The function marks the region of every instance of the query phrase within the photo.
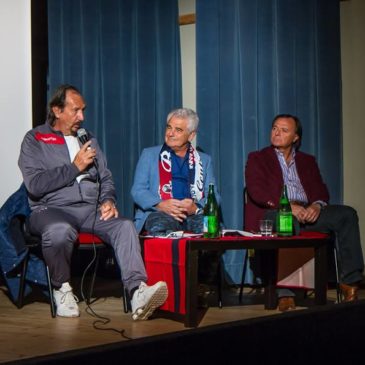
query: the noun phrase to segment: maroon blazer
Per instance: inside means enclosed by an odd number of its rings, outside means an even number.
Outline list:
[[[277,209],[283,185],[283,180],[282,171],[274,148],[270,146],[259,151],[251,152],[248,156],[245,173],[247,200],[244,214],[245,218],[245,230],[250,231],[258,231],[259,220],[263,218],[266,210],[271,209]],[[297,172],[309,202],[310,203],[320,200],[328,203],[329,199],[329,195],[328,190],[322,178],[316,161],[314,156],[298,151],[297,150],[295,158]],[[269,206],[271,202],[274,206]]]

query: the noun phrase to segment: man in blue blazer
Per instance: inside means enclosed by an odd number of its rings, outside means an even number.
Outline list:
[[[144,230],[150,234],[155,234],[181,230],[201,233],[203,229],[203,209],[208,193],[209,183],[215,184],[212,161],[210,156],[195,149],[191,143],[196,134],[199,121],[198,115],[191,109],[183,108],[172,111],[168,114],[165,135],[165,144],[148,148],[143,150],[137,165],[131,193],[137,208],[134,221],[138,232]],[[215,191],[218,204],[220,200],[217,190]]]

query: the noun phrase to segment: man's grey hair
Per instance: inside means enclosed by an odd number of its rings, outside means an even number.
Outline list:
[[[188,122],[187,126],[190,133],[197,130],[199,122],[199,118],[196,112],[195,113],[192,109],[186,108],[180,108],[178,109],[173,110],[168,114],[167,119],[167,123],[174,117],[180,118],[182,119],[186,119]]]

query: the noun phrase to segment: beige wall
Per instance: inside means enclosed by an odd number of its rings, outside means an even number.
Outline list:
[[[189,108],[196,111],[196,59],[195,24],[188,24],[186,25],[181,25],[180,28],[181,55],[182,71],[182,99],[183,107]],[[195,0],[179,0],[179,15],[195,14]],[[197,138],[195,137],[192,143],[195,147]]]
[[[182,72],[183,102],[183,106],[191,109],[196,110],[196,69],[195,24],[181,25],[180,28],[181,54],[182,64]],[[179,0],[179,15],[191,14],[195,14],[195,0]]]
[[[356,208],[359,216],[363,251],[365,254],[365,192],[364,188],[365,178],[365,157],[364,153],[365,137],[365,0],[351,0],[341,2],[341,46],[342,68],[343,120],[343,150],[344,172],[344,203]]]
[[[20,144],[26,131],[30,129],[32,124],[31,97],[31,36],[30,1],[26,0],[0,0],[0,47],[1,51],[0,62],[0,78],[1,82],[0,95],[0,166],[1,176],[0,199],[0,206],[4,203],[8,196],[18,188],[22,180],[17,164],[19,153]]]

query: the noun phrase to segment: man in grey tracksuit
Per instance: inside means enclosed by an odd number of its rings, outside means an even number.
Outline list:
[[[85,102],[79,91],[71,85],[61,85],[55,92],[49,104],[47,122],[29,131],[22,142],[19,164],[28,193],[32,212],[29,220],[32,233],[41,235],[43,255],[50,270],[58,316],[75,317],[79,315],[77,300],[70,285],[70,263],[74,244],[80,231],[94,233],[113,247],[121,271],[123,283],[131,295],[132,315],[134,319],[147,319],[157,307],[163,304],[167,296],[166,282],[159,282],[152,286],[146,286],[147,277],[140,251],[138,236],[132,222],[119,216],[116,206],[116,195],[111,173],[107,167],[106,160],[95,138],[91,136],[85,144],[79,142],[77,135],[84,117]]]

